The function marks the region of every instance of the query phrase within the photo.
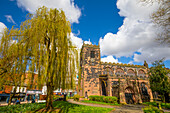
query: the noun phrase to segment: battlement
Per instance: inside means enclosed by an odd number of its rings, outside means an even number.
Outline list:
[[[100,65],[108,65],[121,66],[127,67],[140,68],[145,68],[146,70],[146,67],[142,65],[138,65],[130,64],[116,63],[106,62],[101,62],[103,61],[99,62],[102,64]]]
[[[98,45],[89,44],[85,44],[83,41],[83,46],[81,47],[91,47],[96,48],[100,48],[100,47],[99,43]]]

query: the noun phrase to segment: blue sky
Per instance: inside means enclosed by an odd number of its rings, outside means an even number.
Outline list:
[[[95,1],[97,0],[2,0],[0,5],[1,9],[0,14],[0,33],[4,26],[11,28],[14,24],[16,28],[25,20],[28,13],[34,13],[37,8],[44,5],[50,8],[62,8],[65,12],[68,19],[72,25],[72,31],[71,36],[72,40],[75,45],[80,48],[82,44],[83,40],[87,43],[98,44],[99,41],[100,43],[102,61],[111,62],[127,63],[143,65],[144,60],[151,64],[151,62],[161,59],[165,57],[165,66],[170,68],[170,47],[158,44],[155,40],[156,34],[159,29],[152,23],[150,19],[150,14],[158,8],[158,4],[153,4],[152,6],[142,5],[136,0],[109,0],[105,1],[101,0]]]

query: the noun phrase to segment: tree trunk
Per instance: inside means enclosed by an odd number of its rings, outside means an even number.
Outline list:
[[[46,105],[46,111],[52,110],[53,108],[53,88],[52,83],[49,83],[48,81],[47,86],[47,92]]]
[[[13,94],[10,94],[10,98],[8,104],[9,105],[11,105],[12,99],[15,95],[16,93],[16,87],[17,89],[16,85],[13,92]]]

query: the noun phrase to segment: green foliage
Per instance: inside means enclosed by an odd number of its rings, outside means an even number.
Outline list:
[[[161,107],[166,109],[170,109],[170,103],[160,103]],[[155,102],[145,102],[141,104],[147,105],[151,105],[157,107],[157,103]]]
[[[53,90],[56,89],[60,88],[65,89],[73,89],[75,81],[76,73],[76,69],[75,71],[76,66],[75,61],[77,54],[76,56],[77,51],[73,46],[70,37],[71,27],[70,22],[67,21],[64,11],[55,9],[49,9],[45,7],[42,7],[37,10],[35,15],[30,18],[30,20],[26,20],[23,24],[24,32],[26,28],[26,31],[28,31],[23,33],[28,37],[28,41],[32,56],[31,57],[31,61],[29,67],[30,67],[30,71],[32,71],[36,70],[38,73],[38,82],[39,86],[44,85],[44,82],[47,86],[47,109],[51,109],[52,108],[53,96]]]
[[[141,104],[148,105],[157,106],[157,103],[155,102],[145,102]]]
[[[161,103],[161,107],[163,108],[170,109],[170,103]]]
[[[77,94],[73,96],[73,98],[75,101],[79,101],[80,95]]]
[[[143,109],[144,113],[164,113],[162,111],[155,107],[149,106],[144,108]]]
[[[0,107],[0,109],[1,113],[17,113],[22,112],[33,111],[37,109],[40,109],[46,106],[45,105],[44,103],[38,103],[40,104],[36,103],[28,103],[28,104],[14,105]]]
[[[29,52],[28,49],[28,45],[26,44],[26,40],[21,36],[17,36],[15,35],[19,35],[22,33],[21,30],[15,29],[12,26],[11,30],[7,29],[5,30],[1,39],[0,40],[0,79],[0,87],[7,84],[11,86],[15,86],[13,93],[10,98],[9,103],[10,104],[12,99],[12,95],[14,95],[16,91],[16,87],[19,86],[19,87],[23,86],[26,75],[25,73],[26,71],[26,67],[28,63],[27,61]]]
[[[53,95],[53,100],[57,100],[58,98],[62,98],[62,96],[57,95]]]
[[[6,30],[3,35],[2,39],[0,41],[1,42],[0,47],[0,78],[2,78],[0,81],[0,85],[4,85],[8,78],[9,80],[9,84],[11,80],[13,84],[21,86],[21,84],[25,79],[25,72],[27,67],[29,69],[29,73],[27,77],[28,81],[29,81],[27,85],[33,84],[34,78],[34,71],[38,72],[38,81],[37,85],[38,85],[40,89],[42,85],[47,84],[47,109],[52,109],[53,91],[55,89],[61,88],[64,89],[73,89],[75,86],[76,70],[76,66],[79,65],[77,56],[78,52],[72,44],[70,36],[71,30],[71,26],[69,21],[67,21],[64,11],[55,9],[49,9],[45,7],[42,7],[37,10],[35,14],[30,16],[27,20],[20,25],[20,29],[16,29]],[[24,74],[23,80],[21,79]],[[7,79],[3,78],[6,77]]]
[[[117,97],[111,96],[99,96],[95,95],[93,96],[89,96],[89,100],[101,102],[112,103],[117,104],[117,99],[118,101]]]
[[[150,86],[152,90],[152,91],[156,91],[157,92],[161,95],[162,95],[162,99],[164,102],[165,95],[170,93],[170,79],[167,74],[168,74],[168,71],[165,67],[163,63],[163,60],[159,60],[161,61],[156,61],[151,65],[153,65],[150,69]]]
[[[53,103],[54,109],[55,107],[54,111],[56,109],[60,109],[59,113],[107,113],[111,111],[112,110],[114,109],[109,108],[93,107],[89,106],[85,106],[81,105],[73,104],[63,101],[56,101]],[[18,113],[22,112],[25,113],[36,112],[41,109],[44,108],[45,108],[45,103],[37,103],[31,104],[32,103],[28,104],[16,105],[6,106],[0,107],[0,109],[1,113]]]
[[[90,103],[98,104],[109,105],[114,105],[119,106],[121,104],[115,103],[108,103],[96,101],[84,100],[81,102]]]

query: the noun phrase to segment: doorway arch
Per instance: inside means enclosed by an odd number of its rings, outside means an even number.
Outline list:
[[[125,99],[127,104],[134,104],[135,98],[133,89],[131,87],[127,87],[125,90]]]
[[[141,92],[142,102],[150,102],[150,96],[148,91],[149,89],[145,83],[143,81],[141,84]]]

